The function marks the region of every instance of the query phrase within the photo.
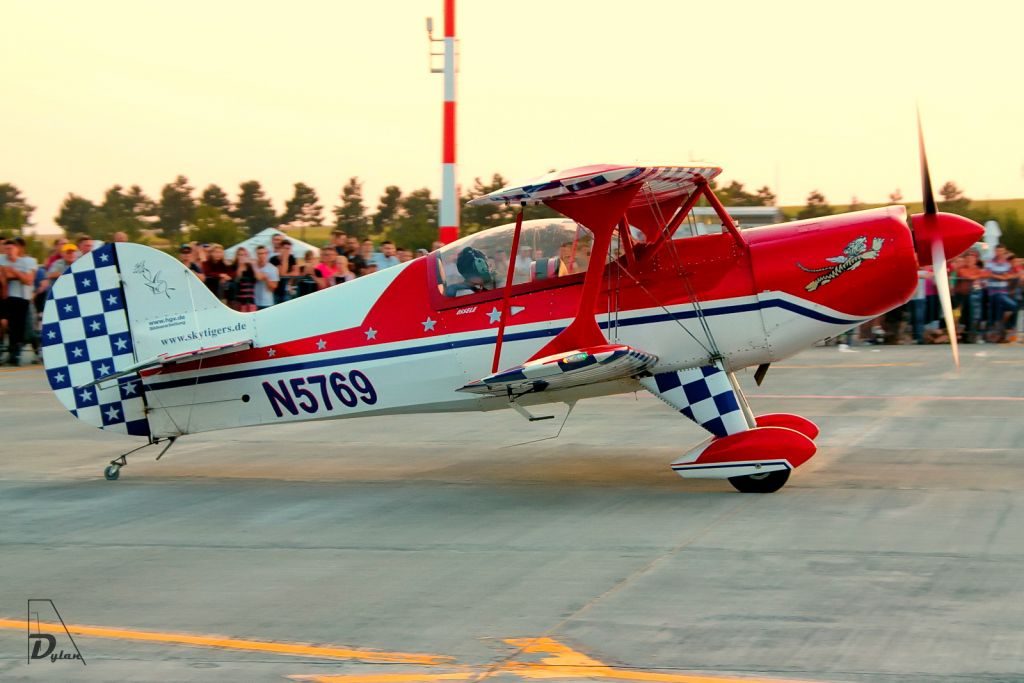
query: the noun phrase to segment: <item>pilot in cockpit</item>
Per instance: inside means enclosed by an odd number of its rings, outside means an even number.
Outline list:
[[[484,253],[468,245],[459,252],[456,262],[458,273],[464,278],[464,282],[452,284],[447,287],[445,292],[447,296],[463,296],[487,290],[494,288],[494,276],[488,263],[488,259]]]

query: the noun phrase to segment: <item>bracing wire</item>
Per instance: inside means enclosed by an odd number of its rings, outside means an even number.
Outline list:
[[[709,348],[692,332],[648,289],[643,285],[641,281],[637,278],[627,269],[622,267],[621,264],[617,264],[620,270],[626,273],[633,281],[648,297],[653,303],[664,311],[669,317],[707,353],[713,355],[713,350]]]
[[[699,345],[714,358],[722,357],[719,348],[708,323],[699,299],[687,271],[683,266],[679,257],[674,240],[670,234],[666,236],[674,266],[681,276],[688,295],[693,305],[696,316],[710,347]],[[695,234],[695,226],[692,211],[688,215],[688,219],[691,223],[691,234]]]

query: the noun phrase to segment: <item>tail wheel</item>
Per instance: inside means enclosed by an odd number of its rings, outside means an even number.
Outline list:
[[[745,493],[772,493],[777,491],[783,487],[788,480],[790,473],[790,469],[785,469],[777,471],[729,478],[729,482],[740,492]]]

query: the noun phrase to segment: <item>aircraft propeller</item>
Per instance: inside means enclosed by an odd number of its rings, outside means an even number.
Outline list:
[[[930,242],[931,261],[934,279],[943,313],[955,365],[958,370],[960,366],[956,322],[954,318],[947,269],[945,248],[942,231],[938,224],[938,212],[932,189],[919,110],[917,118],[920,164],[921,168],[923,209],[922,224],[931,228],[924,231]]]

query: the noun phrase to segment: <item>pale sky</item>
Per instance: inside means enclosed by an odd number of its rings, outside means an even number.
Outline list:
[[[780,188],[782,204],[802,203],[811,189],[821,189],[832,203],[882,200],[898,186],[908,202],[920,199],[913,103],[920,101],[935,185],[953,178],[975,199],[1024,196],[1024,47],[1024,2],[925,2],[666,1],[460,0],[457,30],[460,40],[458,178],[463,187],[497,170],[512,179],[531,178],[553,168],[644,160],[682,164],[692,158],[724,167],[723,178]],[[259,179],[280,209],[297,180],[314,186],[328,210],[348,176],[362,177],[371,210],[385,184],[439,191],[442,76],[428,73],[425,16],[441,27],[442,0],[237,2],[207,0],[158,2],[0,0],[2,79],[0,114],[0,182],[14,182],[37,208],[35,224],[47,229],[67,191],[98,201],[111,184],[140,184],[152,197],[180,172],[198,189],[214,181],[235,197],[239,181]]]

